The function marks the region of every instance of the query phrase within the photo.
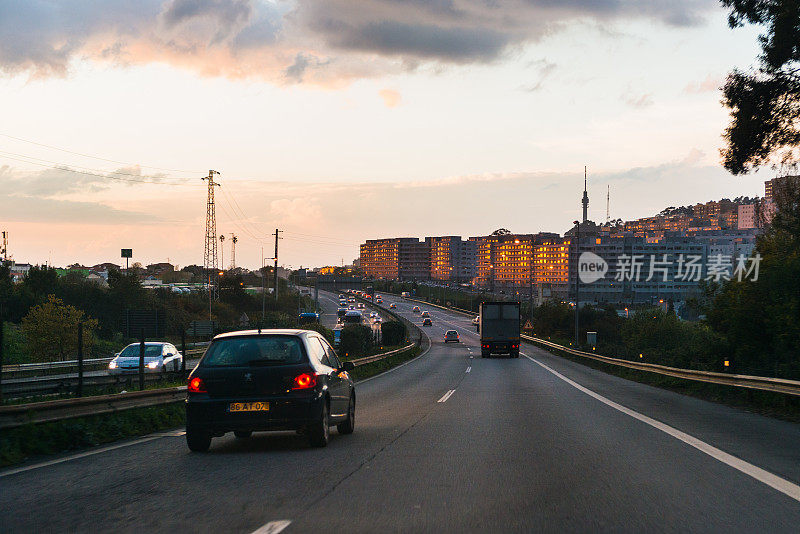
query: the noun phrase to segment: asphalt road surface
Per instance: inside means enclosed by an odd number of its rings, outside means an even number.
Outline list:
[[[434,341],[429,351],[406,365],[357,385],[356,433],[345,437],[334,433],[327,449],[311,449],[294,433],[262,433],[241,441],[230,435],[214,439],[209,454],[190,454],[180,430],[132,441],[0,472],[0,531],[139,532],[296,532],[325,531],[370,532],[602,532],[607,531],[798,532],[800,515],[800,426],[759,416],[614,377],[523,345],[524,357],[482,359],[470,318],[422,305],[431,312],[434,326],[423,328]],[[460,331],[462,344],[442,344],[443,332],[451,327]],[[389,297],[404,316],[420,321],[411,311],[413,303]]]

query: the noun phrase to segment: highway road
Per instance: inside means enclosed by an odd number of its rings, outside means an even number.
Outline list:
[[[257,434],[245,441],[228,436],[214,440],[209,454],[190,454],[179,430],[0,472],[0,532],[60,531],[107,532],[161,531],[224,532],[396,531],[403,532],[631,532],[656,531],[797,532],[800,517],[800,426],[616,378],[523,344],[524,357],[481,359],[475,332],[467,317],[420,305],[431,312],[434,326],[424,328],[433,341],[429,351],[407,364],[359,384],[355,434],[333,437],[327,449],[312,449],[293,433]],[[444,345],[441,341],[445,329],[458,328],[463,343]],[[420,321],[410,311],[413,303],[396,300],[399,314]]]

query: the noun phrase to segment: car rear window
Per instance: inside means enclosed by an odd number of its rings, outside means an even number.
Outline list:
[[[251,337],[238,337],[224,338],[214,341],[206,353],[202,361],[202,366],[213,367],[295,364],[302,363],[305,357],[300,339],[294,336],[253,336]]]

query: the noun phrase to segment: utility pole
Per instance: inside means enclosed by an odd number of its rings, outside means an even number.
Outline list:
[[[235,269],[236,267],[235,253],[236,243],[238,242],[238,238],[235,234],[231,233],[232,252],[231,257],[232,255],[231,264],[231,269]]]
[[[219,238],[220,242],[220,269],[224,270],[224,244],[225,238],[224,234],[220,234]]]
[[[221,185],[218,183],[214,182],[214,174],[220,175],[220,173],[210,169],[208,177],[203,177],[202,180],[208,180],[207,213],[204,252],[204,269],[207,275],[207,288],[209,292],[209,321],[212,317],[212,305],[215,294],[215,288],[214,277],[218,276],[217,269],[217,239],[214,196],[214,187]]]
[[[275,234],[274,262],[274,292],[275,302],[277,306],[278,300],[278,242],[280,238],[279,235],[280,231],[276,227]]]
[[[608,184],[607,187],[607,208],[606,221],[606,225],[608,226],[610,222],[610,184]]]
[[[2,242],[0,242],[0,261],[5,261],[8,257],[8,251],[7,247],[8,245],[7,241],[8,237],[8,231],[2,231]]]

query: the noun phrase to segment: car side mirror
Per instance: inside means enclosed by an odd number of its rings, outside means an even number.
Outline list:
[[[342,370],[348,372],[353,371],[355,367],[355,365],[350,361],[346,361],[342,362]]]

